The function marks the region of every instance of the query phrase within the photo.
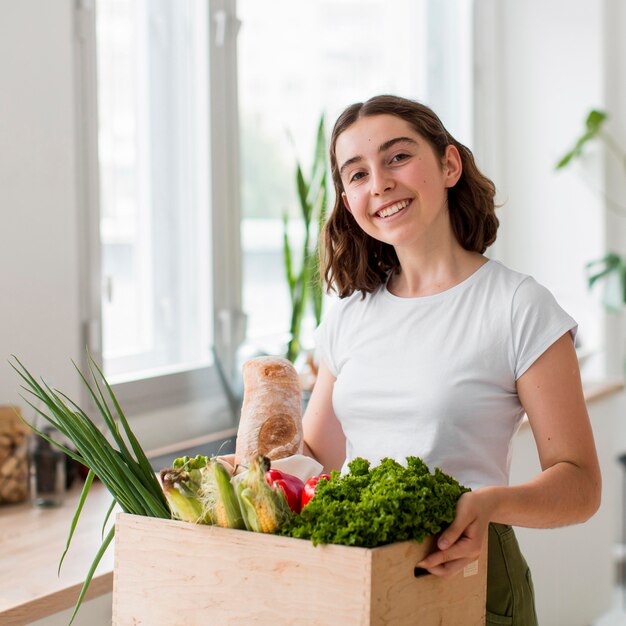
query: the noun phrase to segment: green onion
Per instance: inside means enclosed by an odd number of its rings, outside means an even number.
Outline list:
[[[33,431],[89,469],[89,474],[72,521],[66,547],[61,557],[59,569],[70,545],[71,539],[94,476],[99,478],[114,498],[105,520],[105,525],[114,506],[117,502],[125,513],[171,519],[171,511],[159,482],[144,452],[134,434],[110,386],[90,354],[88,362],[91,381],[82,374],[78,367],[74,364],[113,440],[113,446],[100,429],[78,405],[64,394],[51,388],[42,379],[39,383],[14,355],[15,364],[9,363],[25,383],[20,386],[29,396],[21,396],[37,413],[69,440],[75,449],[71,449],[47,435],[28,422],[23,420]],[[114,531],[113,526],[106,536],[88,572],[70,620],[72,624],[101,558],[113,539]]]

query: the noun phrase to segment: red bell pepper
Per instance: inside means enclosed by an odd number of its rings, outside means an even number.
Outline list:
[[[288,505],[291,510],[296,513],[300,513],[302,493],[304,485],[303,481],[299,478],[293,475],[287,474],[275,469],[270,469],[265,472],[265,480],[269,486],[276,490],[281,489],[286,499]]]
[[[302,494],[301,505],[302,509],[312,499],[315,494],[316,489],[318,483],[320,479],[330,480],[330,475],[326,474],[322,474],[309,478],[304,484]]]

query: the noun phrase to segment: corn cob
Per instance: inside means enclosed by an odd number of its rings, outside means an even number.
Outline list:
[[[265,472],[269,467],[269,460],[264,457],[258,457],[251,462],[249,469],[239,484],[237,493],[241,507],[244,522],[247,529],[255,532],[272,533],[277,531],[291,514],[282,490],[274,491],[265,480]]]
[[[241,529],[245,527],[240,505],[230,480],[230,475],[224,466],[218,461],[213,459],[205,466],[202,488],[202,497],[205,508],[209,510],[214,523],[220,527]]]
[[[171,468],[163,469],[160,473],[162,488],[170,507],[172,518],[194,523],[209,524],[213,523],[211,511],[206,509],[202,501],[202,487],[204,472],[208,459],[200,455],[194,458],[186,456],[175,460]]]

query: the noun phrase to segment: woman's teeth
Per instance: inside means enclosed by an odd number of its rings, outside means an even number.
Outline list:
[[[380,217],[385,218],[395,214],[406,207],[410,202],[409,200],[405,200],[396,203],[377,212],[377,215]]]

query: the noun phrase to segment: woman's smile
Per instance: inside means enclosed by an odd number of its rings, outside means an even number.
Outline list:
[[[396,201],[386,204],[375,212],[374,217],[387,221],[393,217],[403,213],[407,207],[408,208],[412,201],[411,199],[403,199],[405,200]]]

